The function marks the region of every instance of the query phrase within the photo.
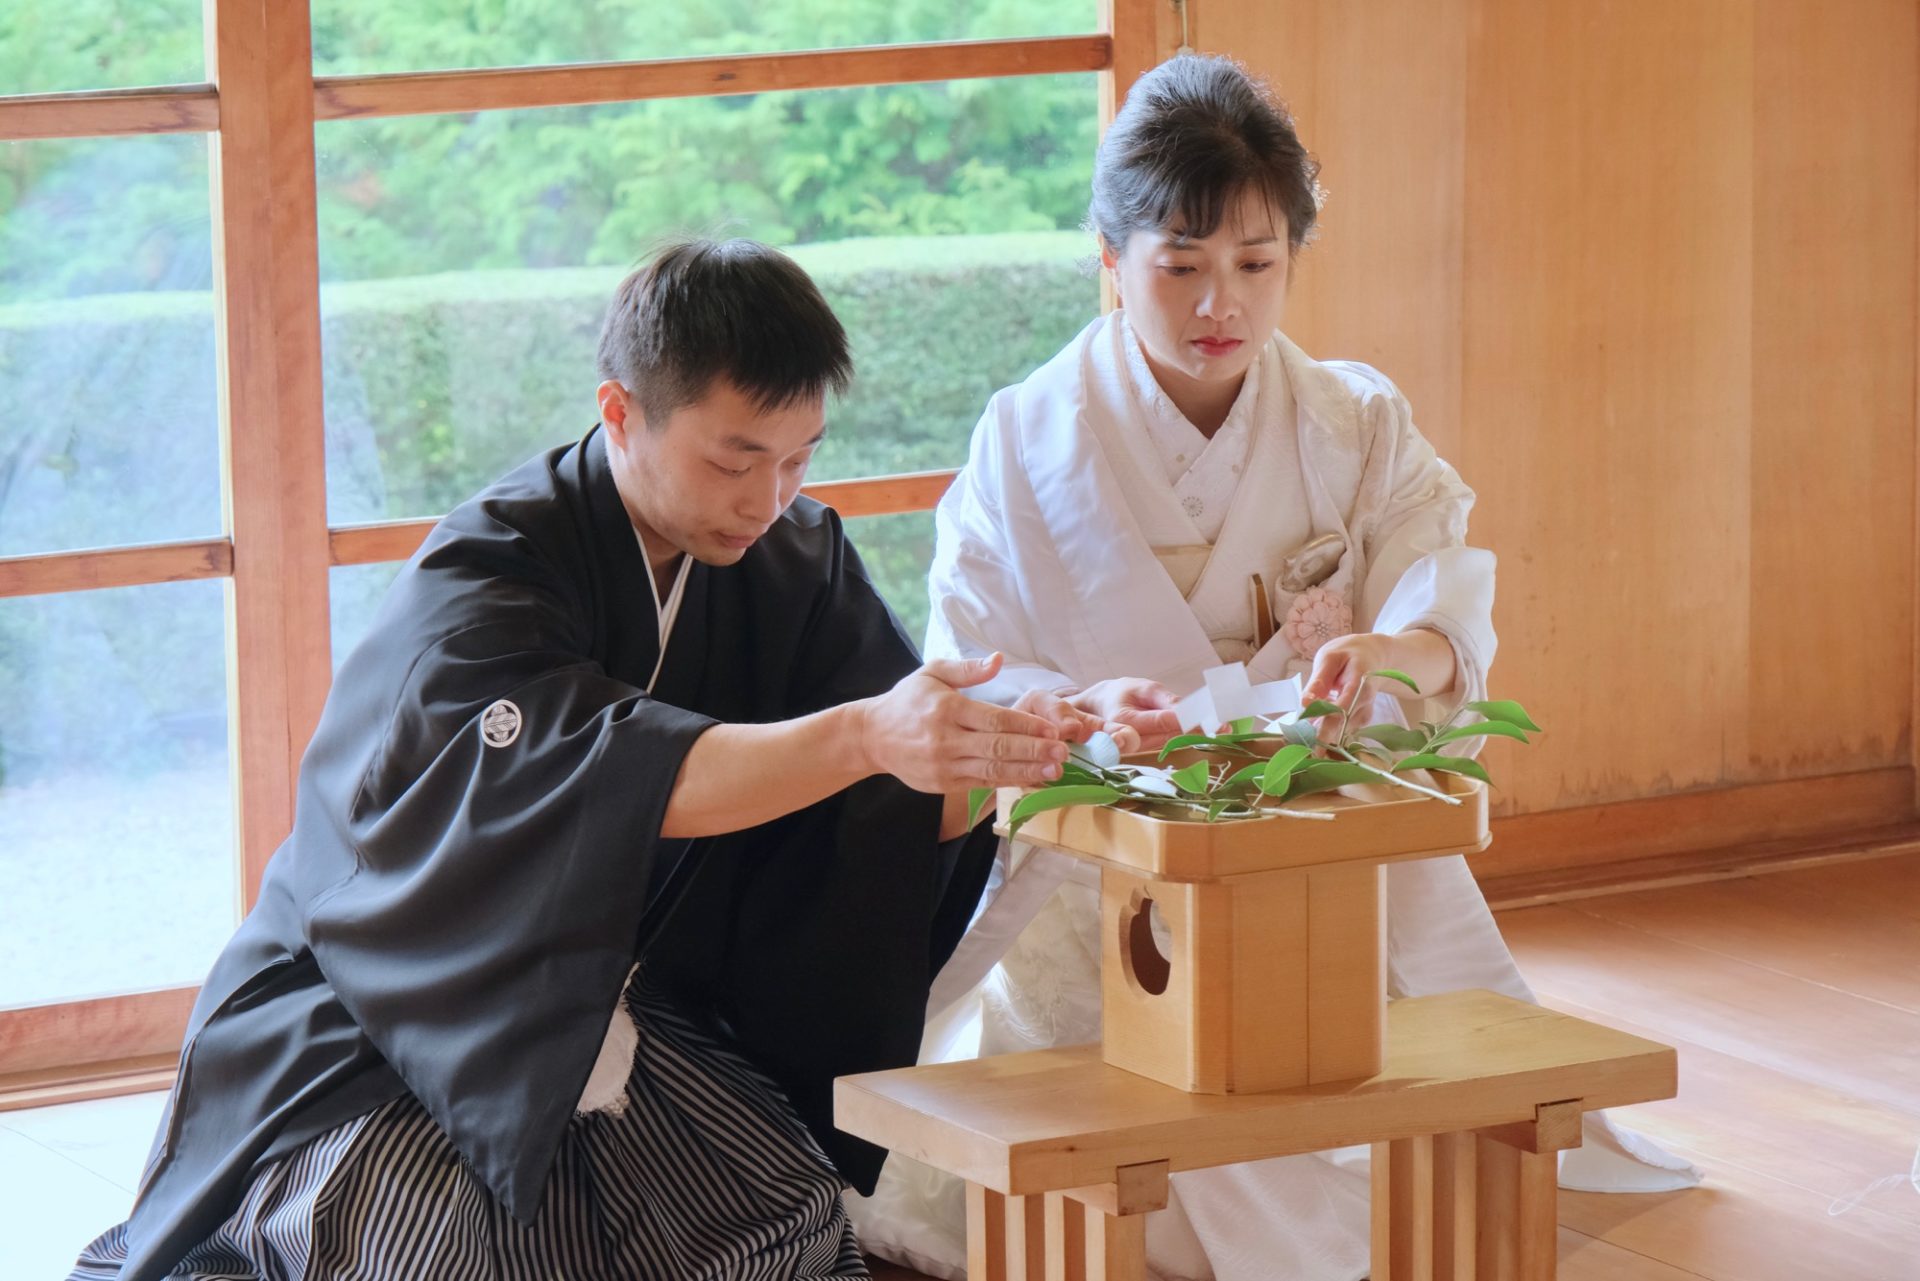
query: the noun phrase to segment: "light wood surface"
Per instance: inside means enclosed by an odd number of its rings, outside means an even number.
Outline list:
[[[1920,921],[1920,857],[1896,855],[1712,885],[1589,899],[1561,907],[1501,913],[1499,920],[1525,976],[1550,1006],[1675,1045],[1680,1059],[1680,1091],[1673,1101],[1615,1110],[1614,1118],[1700,1165],[1707,1175],[1703,1187],[1654,1197],[1562,1193],[1561,1277],[1635,1258],[1663,1277],[1696,1276],[1713,1281],[1796,1281],[1808,1277],[1909,1281],[1920,1253],[1920,1198],[1906,1180],[1920,1144],[1920,1031],[1900,974],[1912,967]]]
[[[0,558],[0,598],[123,587],[162,582],[188,581],[231,576],[234,552],[228,539],[211,539],[108,549]]]
[[[1581,1098],[1592,1108],[1672,1094],[1675,1056],[1667,1047],[1485,992],[1462,992],[1395,1002],[1389,1009],[1388,1063],[1371,1080],[1260,1094],[1195,1096],[1101,1063],[1096,1046],[1037,1052],[844,1078],[836,1085],[836,1125],[858,1136],[888,1138],[896,1149],[989,1187],[1015,1194],[1112,1181],[1119,1166],[1168,1158],[1174,1171],[1294,1152],[1313,1151],[1419,1132],[1418,1118],[1445,1117],[1452,1128],[1469,1129],[1531,1118],[1542,1099]],[[1169,1135],[1177,1130],[1181,1140],[1169,1150]]]
[[[418,114],[561,106],[680,97],[729,95],[974,78],[1097,72],[1110,65],[1112,41],[1102,34],[1005,40],[936,42],[793,52],[736,54],[704,58],[328,77],[314,80],[315,114],[320,121]]]
[[[85,92],[0,97],[0,142],[39,139],[215,131],[220,125],[220,98],[213,86],[202,84]]]

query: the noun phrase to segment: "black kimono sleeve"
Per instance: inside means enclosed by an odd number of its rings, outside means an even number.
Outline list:
[[[932,978],[955,946],[985,884],[996,842],[987,828],[945,844],[938,839],[943,797],[917,792],[882,774],[774,823],[703,844],[695,880],[647,954],[646,964],[685,1005],[704,1012],[779,1084],[849,1184],[870,1192],[885,1151],[834,1130],[830,1089],[835,1076],[909,1065],[916,1060]],[[826,511],[811,547],[827,561],[807,567],[824,588],[815,596],[787,665],[786,701],[795,715],[881,693],[918,666],[918,655],[869,581],[835,514]],[[717,615],[716,634],[766,635],[780,628],[780,620],[758,614],[767,593],[744,602],[739,615]],[[766,569],[783,577],[798,573],[770,546]]]
[[[350,875],[313,896],[306,925],[310,947],[345,1008],[491,1188],[519,1217],[530,1218],[630,965],[667,802],[685,754],[711,719],[655,701],[588,660],[577,604],[541,583],[537,564],[507,552],[492,571],[430,572],[399,586],[389,607],[455,623],[412,660],[362,778],[329,777],[323,724],[308,800],[342,824],[355,861]],[[364,674],[349,663],[342,683]]]

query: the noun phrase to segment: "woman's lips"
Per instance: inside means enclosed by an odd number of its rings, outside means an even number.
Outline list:
[[[1193,341],[1193,345],[1207,355],[1216,357],[1229,354],[1241,346],[1243,340],[1228,338],[1201,338]]]

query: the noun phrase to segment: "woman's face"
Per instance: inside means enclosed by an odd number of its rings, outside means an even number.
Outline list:
[[[1103,241],[1102,261],[1112,273],[1118,297],[1156,375],[1205,383],[1238,382],[1279,325],[1285,308],[1290,265],[1286,221],[1257,191],[1244,191],[1213,234],[1201,239],[1183,239],[1178,228],[1135,231],[1117,257]]]

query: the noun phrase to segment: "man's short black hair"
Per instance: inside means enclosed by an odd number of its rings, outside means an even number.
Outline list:
[[[791,258],[768,246],[747,239],[688,239],[669,244],[621,283],[604,322],[597,357],[600,378],[619,382],[636,398],[650,427],[662,426],[672,412],[702,398],[717,378],[725,378],[765,412],[824,398],[827,392],[845,392],[853,372],[845,332],[811,279]]]

